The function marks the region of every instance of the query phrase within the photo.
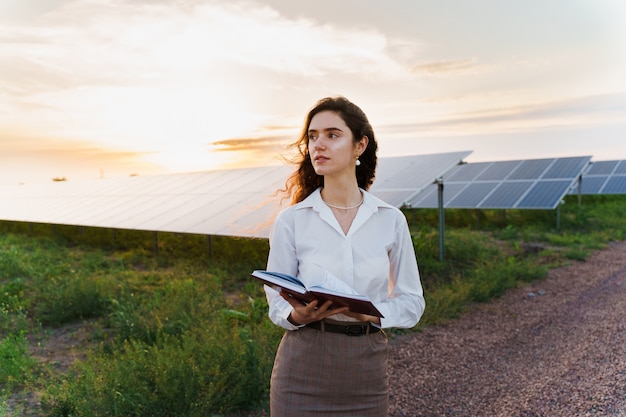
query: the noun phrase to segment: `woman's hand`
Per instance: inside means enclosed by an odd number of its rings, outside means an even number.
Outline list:
[[[348,308],[344,307],[333,309],[329,309],[332,304],[332,301],[327,301],[318,307],[319,301],[316,299],[305,305],[296,299],[281,291],[280,294],[285,300],[289,302],[294,309],[289,318],[290,322],[295,325],[303,325],[329,317],[337,314],[344,313],[344,314],[348,312]]]

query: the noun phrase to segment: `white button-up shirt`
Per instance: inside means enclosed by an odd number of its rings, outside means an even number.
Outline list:
[[[268,271],[287,273],[298,277],[306,285],[313,285],[319,281],[321,268],[331,273],[346,283],[362,295],[369,297],[382,314],[381,327],[411,328],[418,322],[425,308],[425,303],[415,253],[406,219],[402,212],[363,190],[364,200],[347,234],[343,232],[331,209],[323,202],[319,188],[304,200],[283,210],[276,219],[270,233],[270,248],[267,266]],[[294,308],[272,288],[264,286],[269,306],[269,317],[276,324],[290,330],[298,329],[286,319]],[[346,321],[354,320],[341,314],[331,318]]]

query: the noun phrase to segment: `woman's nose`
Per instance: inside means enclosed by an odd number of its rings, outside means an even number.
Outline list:
[[[314,148],[314,149],[318,150],[322,150],[325,149],[325,145],[324,145],[323,141],[322,141],[318,139],[315,143]]]

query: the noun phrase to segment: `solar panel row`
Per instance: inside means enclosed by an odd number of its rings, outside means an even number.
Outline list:
[[[388,203],[398,207],[405,206],[413,197],[429,187],[439,176],[443,175],[455,166],[459,165],[471,152],[463,152],[386,158],[381,158],[377,170],[377,177],[370,191],[374,194]]]
[[[255,237],[267,237],[272,219],[285,204],[274,192],[284,186],[286,179],[294,168],[289,166],[269,166],[265,167],[166,175],[128,177],[79,182],[62,182],[39,186],[0,187],[0,219],[25,222],[59,224],[138,230]],[[392,204],[399,206],[433,182],[435,178],[461,162],[471,152],[450,153],[380,159],[376,182],[371,191]]]
[[[626,160],[613,160],[611,161],[601,161],[592,163],[588,170],[583,175],[580,193],[586,195],[595,195],[626,194]],[[573,193],[578,191],[571,191]]]
[[[0,219],[27,222],[76,225],[141,230],[257,237],[267,237],[272,219],[287,203],[271,193],[282,187],[292,168],[287,166],[269,166],[265,167],[165,175],[129,177],[80,182],[64,182],[38,186],[0,187]],[[590,156],[473,163],[462,163],[471,151],[438,154],[380,158],[376,181],[370,191],[396,207],[438,208],[438,179],[443,180],[443,208],[522,209],[555,209],[567,193],[596,194],[626,194],[626,161],[603,161],[591,163]]]
[[[24,186],[15,188],[16,193],[9,198],[3,198],[6,202],[0,209],[1,218],[8,220],[142,230],[166,231],[187,233],[255,236],[263,224],[248,222],[248,213],[266,213],[278,207],[277,201],[272,200],[268,192],[259,193],[259,187],[264,190],[281,188],[290,170],[283,166],[235,170],[213,171],[196,173],[108,179],[73,183],[69,182],[40,186]]]
[[[443,177],[444,191],[444,208],[464,208],[503,209],[507,208],[530,209],[554,209],[575,184],[590,160],[590,156],[578,157],[507,161],[464,164],[456,167]],[[438,208],[438,192],[437,185],[431,185],[427,190],[417,195],[408,202],[411,208]]]

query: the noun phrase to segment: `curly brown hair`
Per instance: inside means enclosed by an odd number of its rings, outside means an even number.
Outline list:
[[[372,126],[364,112],[356,105],[343,97],[329,97],[319,100],[306,116],[304,126],[298,140],[289,147],[296,148],[297,153],[293,161],[299,168],[287,179],[285,192],[290,196],[292,205],[302,201],[318,188],[324,186],[324,177],[317,174],[313,167],[308,148],[308,131],[311,121],[316,114],[325,111],[334,112],[342,118],[351,131],[355,144],[365,136],[369,139],[366,150],[358,157],[361,163],[356,170],[357,183],[360,188],[367,190],[373,184],[377,163],[377,144]]]

